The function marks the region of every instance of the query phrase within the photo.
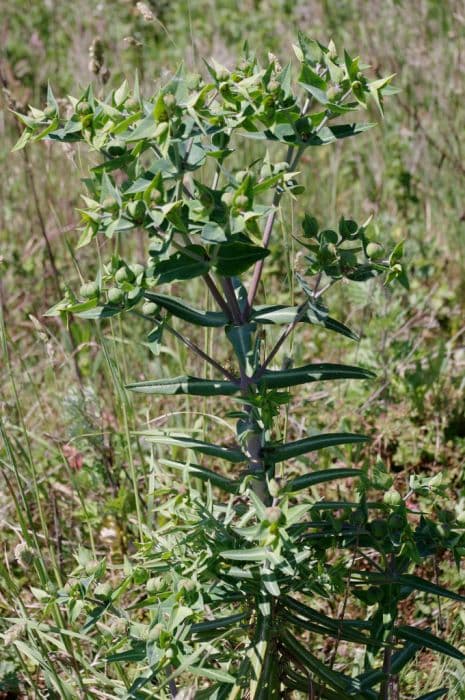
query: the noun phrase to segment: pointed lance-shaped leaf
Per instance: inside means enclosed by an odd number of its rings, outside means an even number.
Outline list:
[[[238,448],[229,448],[224,446],[208,443],[190,438],[186,436],[180,436],[166,435],[162,433],[157,433],[147,431],[140,433],[148,442],[170,446],[179,447],[192,450],[199,453],[223,459],[230,462],[235,463],[246,461],[246,457]]]
[[[439,638],[427,630],[417,628],[412,626],[404,625],[394,629],[396,636],[419,645],[449,656],[462,661],[465,659],[465,655],[450,643]]]
[[[337,479],[351,478],[360,477],[363,473],[363,471],[358,469],[344,468],[335,468],[333,469],[321,470],[302,475],[288,482],[283,488],[283,492],[288,493],[294,493],[301,490],[318,484]]]
[[[310,452],[337,445],[363,443],[369,441],[368,437],[362,435],[350,433],[331,433],[327,434],[323,434],[264,449],[265,459],[266,462],[276,463],[302,455]]]
[[[391,674],[398,674],[414,657],[421,647],[414,643],[407,643],[403,648],[393,654],[391,661]],[[370,688],[374,687],[384,680],[385,680],[386,676],[382,668],[378,668],[363,673],[356,677],[356,681],[361,689],[365,692]]]
[[[444,698],[447,693],[448,693],[449,689],[448,687],[442,687],[427,693],[415,699],[416,700],[437,700],[440,698]]]
[[[222,327],[228,324],[229,320],[225,314],[221,312],[207,311],[197,309],[179,298],[168,295],[161,294],[157,294],[150,292],[144,292],[144,297],[153,302],[173,315],[194,325],[205,327]]]
[[[352,679],[339,672],[333,670],[327,664],[322,662],[310,652],[286,629],[279,629],[279,636],[287,651],[306,669],[333,688],[338,690],[340,693],[341,700],[348,698],[357,698],[356,691],[356,685]]]
[[[400,585],[409,591],[418,590],[436,596],[440,596],[461,602],[465,602],[465,596],[459,594],[412,574],[406,574],[390,575],[386,573],[381,573],[366,571],[359,571],[351,573],[351,580],[354,584],[367,582],[380,585]]]
[[[326,310],[318,305],[309,303],[309,307],[306,314],[301,317],[299,322],[324,326],[326,329],[331,330],[354,340],[359,341],[359,336],[344,324],[329,316]],[[299,307],[289,307],[281,305],[275,305],[271,306],[262,306],[256,307],[252,314],[252,319],[259,323],[280,325],[293,323],[299,314]]]
[[[238,482],[221,475],[205,467],[196,464],[180,462],[174,460],[162,459],[159,460],[160,464],[175,469],[186,472],[191,476],[210,483],[214,486],[220,488],[228,493],[237,493],[240,485]]]
[[[185,375],[178,377],[154,380],[148,380],[126,385],[127,390],[148,394],[175,395],[180,394],[202,396],[229,396],[235,394],[240,390],[239,386],[231,382],[224,380],[215,380],[203,379]]]
[[[266,371],[257,383],[260,388],[284,388],[306,383],[326,380],[345,379],[371,379],[376,375],[368,369],[353,366],[325,363],[323,364],[311,364],[292,369],[277,371]]]
[[[244,612],[225,617],[209,620],[191,625],[189,632],[192,634],[200,634],[217,630],[224,630],[224,629],[234,625],[249,617],[248,612]]]
[[[331,618],[323,613],[315,610],[302,602],[295,599],[289,596],[283,596],[282,603],[285,608],[294,612],[301,618],[303,618],[327,629],[329,634],[336,635],[342,630],[348,633],[357,633],[361,625],[368,629],[370,624],[357,620],[343,620]],[[378,645],[380,643],[370,639],[370,643]],[[363,636],[364,642],[366,644],[367,638]]]
[[[349,629],[340,627],[339,629],[330,629],[317,623],[304,620],[288,612],[285,615],[285,620],[296,627],[299,630],[305,630],[319,634],[325,637],[329,636],[351,642],[365,645],[369,644],[373,641],[368,637],[359,632],[355,628]]]

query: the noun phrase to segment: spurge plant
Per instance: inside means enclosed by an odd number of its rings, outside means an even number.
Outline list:
[[[373,125],[346,121],[370,105],[382,113],[384,97],[393,92],[391,77],[370,80],[361,61],[300,35],[295,51],[299,72],[270,55],[263,67],[248,49],[233,71],[211,61],[206,79],[181,69],[148,100],[126,82],[101,100],[90,86],[79,100],[70,98],[66,117],[49,89],[47,108],[19,116],[26,127],[17,148],[31,141],[83,142],[99,157],[86,178],[80,247],[99,241],[100,256],[113,252],[76,296],[71,290],[49,313],[101,320],[127,313],[137,329],[149,323],[148,343],[156,354],[164,335],[171,335],[208,369],[205,376],[161,376],[129,384],[126,389],[152,396],[187,395],[209,399],[221,426],[236,425],[234,442],[213,427],[210,436],[151,429],[136,435],[152,464],[148,481],[144,472],[134,476],[137,517],[131,531],[133,552],[112,565],[82,549],[66,586],[46,595],[48,610],[55,605],[73,646],[75,663],[36,654],[50,692],[60,697],[195,698],[399,698],[399,673],[425,647],[460,659],[464,656],[448,642],[402,621],[402,602],[418,593],[464,601],[463,597],[413,573],[422,559],[448,547],[459,557],[462,534],[424,515],[412,514],[381,463],[363,469],[324,463],[320,451],[352,444],[344,453],[360,463],[368,438],[355,432],[323,432],[287,442],[283,422],[298,395],[290,389],[332,380],[370,380],[374,373],[361,367],[323,362],[293,366],[282,354],[292,337],[308,339],[313,327],[357,341],[357,334],[331,315],[323,300],[337,282],[407,281],[401,261],[402,243],[388,255],[374,236],[374,226],[342,217],[335,229],[325,228],[309,213],[302,214],[298,228],[291,213],[304,189],[299,172],[314,150],[363,133]],[[145,233],[147,261],[124,259],[130,235]],[[358,486],[356,500],[322,498],[320,484],[330,496],[347,479]],[[277,268],[284,304],[267,299]],[[409,494],[434,490],[427,479],[412,479]],[[29,628],[27,642],[15,642],[22,654],[34,644],[38,628]],[[281,230],[297,252],[286,267]],[[202,283],[209,295],[205,309],[192,304]],[[213,333],[212,353],[198,329]],[[355,670],[347,675],[341,645]],[[315,167],[311,187],[323,187]],[[444,687],[423,697],[442,697]]]

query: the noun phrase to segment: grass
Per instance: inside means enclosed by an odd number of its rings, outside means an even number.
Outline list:
[[[443,470],[449,487],[441,506],[461,509],[465,495],[462,464],[465,451],[464,341],[465,277],[463,190],[465,171],[462,154],[464,18],[459,1],[366,2],[351,0],[339,3],[238,0],[149,3],[156,20],[146,23],[130,1],[107,2],[9,3],[1,0],[0,9],[6,19],[0,64],[2,80],[7,90],[1,112],[0,249],[1,352],[0,371],[0,529],[3,553],[0,575],[0,633],[40,605],[31,588],[61,586],[80,546],[117,567],[143,528],[154,522],[155,459],[134,436],[146,426],[186,426],[200,434],[217,430],[217,406],[212,402],[152,401],[126,396],[124,382],[162,374],[179,374],[186,360],[185,350],[171,340],[155,357],[143,342],[142,321],[98,325],[72,321],[69,328],[43,316],[69,282],[76,290],[99,250],[76,257],[72,254],[79,202],[79,178],[86,170],[86,155],[37,147],[21,154],[9,154],[18,132],[6,100],[22,105],[41,102],[50,77],[56,94],[75,93],[94,77],[88,71],[88,48],[96,34],[102,35],[111,84],[137,71],[149,90],[179,59],[198,66],[199,56],[213,54],[226,64],[244,40],[287,59],[296,28],[361,49],[381,73],[395,72],[402,92],[389,108],[386,121],[353,147],[319,152],[305,166],[309,168],[307,208],[331,226],[342,213],[362,220],[373,212],[386,245],[405,238],[412,279],[410,292],[373,286],[367,296],[349,283],[338,293],[356,307],[349,325],[365,329],[360,345],[340,348],[345,358],[376,368],[376,384],[309,393],[281,428],[298,438],[309,430],[337,422],[368,427],[377,436],[368,460],[381,456],[403,486],[413,472],[428,476]],[[434,659],[431,666],[412,669],[406,676],[405,697],[415,697],[430,688],[430,678],[451,684],[450,698],[465,697],[461,666]],[[32,660],[21,659],[7,644],[0,652],[0,696],[14,686],[20,672],[37,695],[44,693]],[[286,350],[295,363],[328,356],[325,334],[313,331],[302,345]],[[454,607],[444,609],[445,624],[459,645],[465,622]],[[78,648],[62,636],[54,653],[68,654],[76,667],[76,684],[82,683]],[[14,548],[23,541],[34,551],[35,572],[20,567]],[[283,212],[280,228],[286,248],[292,255],[291,229],[299,210]],[[273,287],[265,292],[278,300],[283,281],[281,261],[276,253]],[[463,574],[444,561],[441,576],[456,587],[463,585]],[[437,625],[435,600],[422,614]],[[214,341],[207,332],[195,339],[206,348]],[[126,245],[126,256],[141,257],[140,247]],[[46,655],[53,648],[31,629]],[[193,284],[192,296],[201,306],[200,288]],[[312,168],[325,187],[313,186]]]

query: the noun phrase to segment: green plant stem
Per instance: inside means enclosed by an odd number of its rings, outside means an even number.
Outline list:
[[[241,312],[235,293],[231,278],[229,277],[222,277],[221,282],[227,301],[229,313],[233,320],[236,325],[241,325],[242,320],[242,316]]]
[[[237,378],[213,358],[204,351],[195,343],[165,322],[163,325],[164,329],[176,338],[201,358],[212,366],[225,376],[229,381],[237,382]],[[134,314],[149,321],[158,323],[159,326],[161,323],[156,319],[136,311],[133,311]]]
[[[276,190],[273,198],[272,207],[264,228],[262,243],[263,248],[268,248],[271,237],[276,217],[277,211],[282,195],[280,191]],[[248,294],[248,309],[249,315],[253,306],[262,274],[264,265],[264,258],[256,263],[254,270],[252,279]],[[296,168],[301,157],[304,151],[305,146],[299,146],[293,159],[292,157],[293,147],[289,146],[286,157],[286,161],[292,171]],[[322,121],[314,132],[315,135],[325,127],[330,118],[330,114],[326,114]],[[311,100],[307,99],[302,109],[302,116],[307,113],[311,105]],[[348,89],[339,102],[342,104],[352,92],[352,88]]]

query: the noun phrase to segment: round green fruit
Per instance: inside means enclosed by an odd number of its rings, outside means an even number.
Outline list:
[[[246,208],[248,206],[249,200],[247,196],[245,195],[240,195],[235,199],[235,203],[238,208],[242,210]]]
[[[174,95],[170,93],[169,93],[163,96],[163,102],[165,106],[169,109],[171,109],[176,106],[176,99]]]
[[[385,493],[383,498],[383,502],[387,505],[392,506],[399,506],[403,502],[401,495],[396,489],[391,489]]]
[[[148,301],[143,304],[142,309],[142,313],[147,316],[154,316],[157,311],[157,305],[153,302]]]
[[[230,191],[226,191],[228,192],[223,193],[221,199],[224,204],[229,207],[233,204],[234,198],[234,193]]]
[[[116,271],[115,276],[115,281],[119,284],[126,282],[132,282],[134,279],[134,275],[130,269],[126,266],[122,266]]]
[[[47,106],[44,111],[44,116],[48,119],[53,119],[56,115],[56,110],[55,108],[51,106]]]
[[[102,201],[101,205],[104,210],[104,211],[111,212],[117,209],[118,207],[118,202],[114,197],[110,196],[108,196]]]
[[[157,126],[154,133],[155,138],[160,138],[164,136],[169,129],[169,123],[166,121],[160,121],[160,122]]]
[[[366,248],[366,252],[367,256],[371,259],[379,259],[383,256],[384,252],[384,247],[380,244],[376,242],[369,242]]]
[[[340,89],[333,85],[331,85],[328,89],[326,94],[330,102],[334,102],[337,99],[340,94]]]
[[[386,521],[382,519],[378,519],[370,523],[370,529],[373,536],[377,539],[382,539],[387,533],[387,529],[388,529]]]
[[[131,112],[135,112],[139,110],[140,106],[139,102],[136,98],[132,97],[127,100],[125,104],[126,109]]]
[[[272,506],[267,508],[266,507],[265,516],[270,524],[275,524],[279,522],[282,517],[282,509],[276,506]]]
[[[82,101],[77,104],[76,108],[76,112],[80,115],[86,115],[90,113],[91,112],[91,108],[88,102],[86,101]]]
[[[124,299],[124,294],[122,290],[114,287],[108,290],[108,299],[109,303],[116,304],[121,304]]]
[[[99,286],[97,282],[88,282],[90,283],[83,284],[80,289],[80,292],[82,296],[89,299],[98,296],[99,292]]]
[[[222,67],[218,69],[216,74],[217,80],[221,82],[226,81],[229,79],[230,74],[228,70],[224,67]]]
[[[146,210],[146,206],[144,200],[138,200],[129,203],[127,207],[127,211],[131,218],[135,221],[139,223],[143,221],[145,214]]]

